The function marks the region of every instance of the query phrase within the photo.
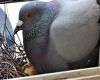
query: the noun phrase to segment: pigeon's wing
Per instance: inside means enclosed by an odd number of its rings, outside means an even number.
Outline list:
[[[59,54],[65,59],[70,62],[73,62],[81,59],[88,55],[96,46],[98,42],[99,36],[99,27],[97,26],[97,22],[98,18],[99,10],[95,0],[90,0],[92,1],[86,0],[78,0],[74,1],[72,0],[68,0],[68,2],[66,2],[62,8],[59,14],[58,15],[58,16],[52,24],[50,31],[50,35],[53,41],[55,46],[58,53]]]

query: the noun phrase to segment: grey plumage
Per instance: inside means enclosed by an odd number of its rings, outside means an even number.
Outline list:
[[[54,72],[72,69],[79,68],[90,67],[99,65],[98,64],[98,48],[95,53],[91,52],[95,49],[99,39],[99,27],[97,26],[98,12],[99,12],[98,7],[96,3],[96,1],[92,0],[91,1],[87,0],[77,0],[75,1],[71,0],[65,1],[67,0],[54,0],[54,1],[46,3],[44,2],[36,2],[30,3],[22,7],[19,14],[19,20],[23,21],[23,22],[22,26],[16,27],[15,32],[16,33],[17,31],[21,29],[23,30],[24,44],[25,50],[28,57],[31,62],[39,71],[39,73],[43,73]],[[91,61],[96,60],[96,63],[95,63]],[[89,59],[91,63],[88,63],[88,59]],[[85,4],[88,3],[88,5]],[[70,66],[73,65],[72,67]]]

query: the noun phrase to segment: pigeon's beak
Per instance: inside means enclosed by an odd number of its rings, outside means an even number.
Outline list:
[[[14,34],[15,34],[20,30],[22,30],[23,21],[19,20],[16,25],[16,28],[14,30]]]

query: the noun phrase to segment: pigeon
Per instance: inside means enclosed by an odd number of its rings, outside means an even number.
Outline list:
[[[98,65],[99,53],[98,43],[99,39],[99,29],[97,19],[98,21],[99,14],[98,16],[99,10],[97,4],[95,0],[52,0],[54,1],[46,2],[38,1],[34,1],[30,3],[26,4],[20,9],[19,16],[19,20],[14,31],[14,35],[15,34],[20,30],[23,30],[23,42],[25,51],[28,58],[33,66],[37,69],[39,74],[49,73],[56,72],[65,71],[75,69],[85,68],[89,67],[93,67]]]

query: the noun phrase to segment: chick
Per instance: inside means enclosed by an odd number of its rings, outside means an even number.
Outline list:
[[[24,69],[23,69],[25,74],[29,75],[29,76],[37,74],[37,70],[29,63],[24,65]]]

